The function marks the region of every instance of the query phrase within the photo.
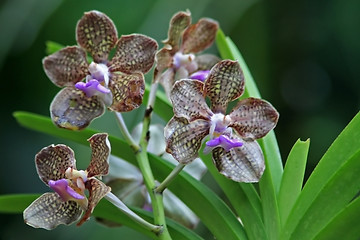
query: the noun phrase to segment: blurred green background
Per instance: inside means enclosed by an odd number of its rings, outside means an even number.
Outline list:
[[[292,145],[298,138],[311,140],[307,175],[335,138],[357,112],[360,104],[360,1],[354,0],[301,0],[288,1],[238,0],[184,0],[180,1],[158,0],[103,0],[99,1],[91,0],[2,0],[0,4],[0,42],[1,100],[0,149],[1,153],[0,184],[0,194],[44,192],[48,190],[38,178],[33,161],[35,155],[41,148],[53,143],[64,143],[69,145],[75,150],[78,161],[78,168],[86,168],[90,154],[89,149],[75,144],[21,128],[12,116],[13,111],[24,110],[49,116],[49,104],[59,89],[49,81],[43,71],[41,61],[45,54],[45,41],[50,40],[67,45],[75,45],[75,27],[83,12],[95,9],[106,13],[116,24],[119,35],[137,32],[148,35],[159,41],[166,38],[169,20],[176,11],[189,9],[192,13],[193,23],[201,17],[210,17],[216,19],[225,33],[231,37],[242,53],[257,83],[263,98],[271,102],[281,114],[276,131],[283,159],[285,159]],[[24,224],[21,215],[0,215],[0,239],[75,239],[97,239],[106,237],[108,239],[147,239],[128,228],[108,229],[98,225],[92,219],[81,228],[61,226],[51,232],[31,228]],[[119,136],[115,121],[109,113],[97,120],[91,126]],[[134,119],[140,119],[142,115],[141,111],[124,115],[131,128]],[[207,231],[201,224],[197,231],[206,236]],[[209,49],[216,54],[216,48]]]

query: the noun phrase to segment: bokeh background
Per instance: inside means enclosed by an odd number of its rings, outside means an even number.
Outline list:
[[[14,111],[24,110],[49,116],[49,104],[59,89],[49,81],[43,71],[41,61],[45,54],[45,42],[51,40],[67,45],[75,45],[75,28],[77,21],[85,11],[96,9],[105,13],[115,22],[119,34],[141,33],[148,35],[159,41],[166,38],[169,20],[176,11],[189,9],[192,13],[193,23],[201,17],[210,17],[216,19],[225,33],[231,37],[242,53],[256,81],[263,98],[271,102],[280,112],[279,124],[275,130],[284,161],[295,140],[311,138],[307,176],[334,139],[358,111],[360,103],[360,1],[354,0],[295,0],[291,1],[281,0],[274,1],[254,0],[184,0],[180,1],[162,0],[76,0],[1,0],[0,5],[0,68],[1,74],[0,163],[0,194],[44,192],[48,190],[37,177],[33,160],[35,154],[43,147],[53,143],[66,143],[75,150],[80,168],[85,168],[90,155],[89,149],[66,141],[24,129],[18,125],[12,115]],[[130,229],[124,228],[114,228],[110,229],[97,225],[92,219],[81,228],[60,226],[54,231],[37,230],[23,224],[22,215],[0,215],[0,239],[100,239],[147,239]],[[108,131],[115,135],[119,135],[115,121],[110,113],[93,123],[92,127]],[[134,120],[142,117],[141,111],[124,115],[131,128]],[[198,231],[206,235],[206,229],[200,225]],[[216,54],[216,48],[209,49]]]

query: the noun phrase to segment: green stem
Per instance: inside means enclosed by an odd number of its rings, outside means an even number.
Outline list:
[[[148,157],[147,149],[149,137],[149,130],[151,115],[156,98],[156,94],[158,83],[152,83],[151,88],[143,122],[143,127],[140,139],[139,145],[135,143],[135,142],[128,131],[121,114],[116,112],[116,116],[122,133],[127,143],[133,148],[138,164],[143,176],[144,182],[150,196],[152,207],[153,209],[154,223],[160,227],[162,231],[157,234],[158,239],[163,240],[170,240],[172,239],[168,231],[165,218],[165,214],[163,202],[163,197],[161,193],[155,193],[154,189],[156,188],[155,181],[150,165]]]
[[[161,233],[162,231],[162,227],[157,225],[154,225],[148,222],[139,216],[126,206],[120,199],[116,197],[113,193],[109,192],[109,193],[105,195],[105,198],[111,203],[119,209],[133,220],[142,226],[146,229],[151,231],[155,233],[157,235]]]
[[[166,223],[164,207],[163,202],[163,195],[154,191],[156,187],[155,183],[155,179],[152,172],[149,161],[146,149],[147,149],[149,138],[149,130],[152,110],[155,102],[158,83],[153,83],[151,88],[143,122],[143,127],[140,139],[140,151],[136,153],[136,158],[138,162],[139,167],[143,175],[144,181],[145,184],[150,196],[153,210],[154,219],[154,223],[163,227],[163,232],[158,235],[159,239],[164,240],[170,240],[171,237],[168,231]]]
[[[167,187],[175,178],[182,170],[182,169],[187,165],[179,163],[166,178],[157,188],[156,186],[155,193],[162,193]]]
[[[140,147],[139,146],[134,140],[128,130],[128,128],[127,128],[121,113],[117,112],[115,112],[116,118],[121,132],[126,141],[134,151],[135,152],[139,151]]]

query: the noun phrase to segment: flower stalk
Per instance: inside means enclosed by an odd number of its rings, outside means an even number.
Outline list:
[[[155,192],[155,193],[159,193],[161,194],[169,185],[175,178],[183,169],[186,165],[181,163],[179,163],[166,178],[160,185],[156,187]]]
[[[138,152],[140,148],[139,146],[134,140],[127,128],[124,120],[121,113],[117,112],[113,112],[115,113],[118,124],[119,127],[122,134],[125,139],[125,140],[130,146],[134,151],[134,152]]]
[[[157,232],[159,239],[163,240],[167,240],[172,239],[168,231],[166,224],[164,206],[163,201],[163,197],[161,193],[155,192],[156,185],[155,184],[155,179],[152,172],[147,153],[147,149],[149,137],[149,129],[151,117],[152,110],[155,102],[158,83],[152,83],[151,88],[143,122],[143,128],[141,133],[140,142],[139,144],[135,143],[135,142],[131,136],[120,113],[115,113],[122,133],[125,139],[129,145],[133,148],[140,170],[142,173],[145,185],[149,193],[152,205],[154,218],[154,222],[157,226],[161,227],[161,231]]]
[[[153,232],[157,235],[161,233],[162,229],[162,226],[154,225],[148,222],[139,216],[130,209],[120,200],[112,193],[110,192],[103,197],[105,198],[111,203],[118,208],[129,217],[136,222],[143,226],[144,228]]]

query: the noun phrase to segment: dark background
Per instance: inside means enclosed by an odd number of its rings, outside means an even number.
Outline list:
[[[0,152],[1,156],[0,181],[0,194],[44,192],[48,190],[37,177],[33,160],[35,154],[43,147],[53,143],[64,143],[69,145],[75,150],[79,164],[78,168],[85,168],[90,155],[88,148],[22,128],[16,122],[12,115],[13,111],[24,110],[49,116],[49,104],[59,89],[48,80],[43,71],[41,61],[45,55],[45,41],[50,40],[67,45],[75,45],[75,27],[83,12],[95,9],[106,13],[115,23],[119,34],[141,33],[152,37],[159,41],[166,38],[169,20],[176,11],[189,9],[192,13],[193,23],[201,17],[210,17],[216,19],[225,33],[231,37],[242,53],[256,81],[263,98],[271,102],[280,113],[280,120],[275,130],[284,161],[290,149],[298,138],[311,140],[307,176],[331,143],[357,112],[359,108],[360,86],[359,78],[360,50],[360,2],[356,0],[317,0],[272,1],[250,0],[185,0],[179,1],[157,0],[137,0],[131,1],[97,0],[1,0],[0,5],[0,68],[1,85]],[[104,237],[108,239],[141,239],[141,235],[127,228],[107,229],[90,221],[80,228],[59,226],[55,231],[36,230],[25,225],[21,215],[0,215],[0,239],[44,239],[72,239],[76,237],[83,239],[98,239]],[[97,120],[91,126],[119,136],[115,121],[110,113]],[[133,119],[141,118],[141,113],[124,114],[131,129]],[[201,232],[205,229],[201,225],[197,231]],[[216,54],[216,48],[210,49]]]

